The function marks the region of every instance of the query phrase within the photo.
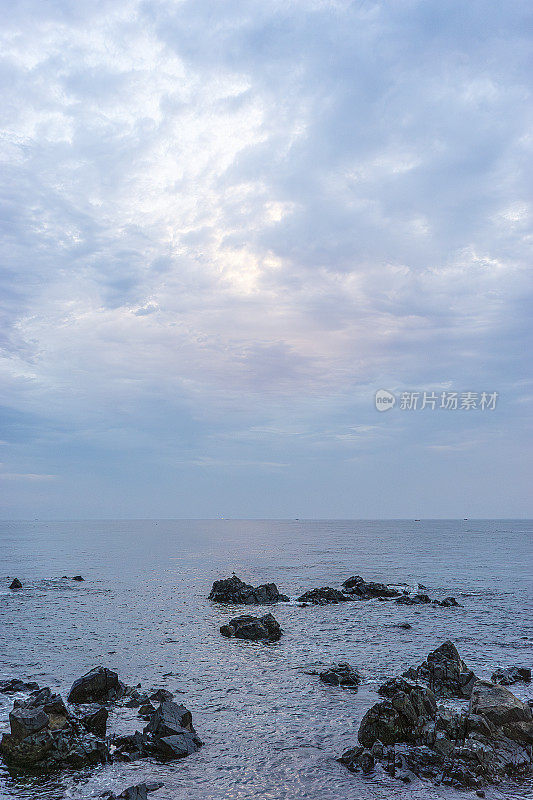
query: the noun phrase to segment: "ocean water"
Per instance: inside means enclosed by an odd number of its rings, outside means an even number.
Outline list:
[[[167,687],[192,711],[194,724],[205,745],[196,755],[165,765],[145,760],[40,776],[11,776],[0,761],[0,798],[63,800],[98,797],[105,789],[119,790],[144,780],[162,780],[166,787],[152,796],[156,800],[367,800],[455,798],[474,796],[417,782],[407,786],[388,778],[353,775],[335,760],[346,749],[355,745],[360,718],[377,699],[376,688],[382,680],[424,660],[428,652],[450,637],[467,663],[480,677],[489,677],[495,667],[533,663],[531,521],[120,521],[0,523],[0,676],[35,680],[66,695],[73,680],[100,663],[116,670],[124,681],[147,689]],[[376,601],[301,608],[295,602],[269,607],[286,631],[280,642],[268,645],[223,639],[218,630],[221,624],[244,610],[240,607],[223,607],[206,600],[213,581],[234,572],[253,585],[273,580],[291,598],[320,585],[338,586],[351,574],[390,583],[425,584],[431,597],[455,596],[464,608],[411,607]],[[347,661],[364,673],[364,683],[357,692],[326,686],[307,672],[337,661]],[[111,712],[107,731],[132,732],[143,727],[134,709],[117,708]],[[506,784],[486,793],[489,798],[533,798],[533,783]],[[13,698],[0,695],[0,727],[5,729]],[[14,593],[4,589],[16,575],[25,589]],[[525,699],[532,688],[518,683],[512,690]],[[85,583],[66,581],[60,576],[83,574]],[[413,626],[409,631],[395,626],[405,620]]]

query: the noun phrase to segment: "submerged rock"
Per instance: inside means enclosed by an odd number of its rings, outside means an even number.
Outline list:
[[[73,576],[72,580],[78,582],[84,582],[84,578],[80,575],[75,575],[77,576]]]
[[[426,661],[416,667],[411,667],[402,675],[413,680],[426,682],[429,687],[438,697],[450,697],[469,698],[471,694],[473,685],[477,678],[461,659],[457,650],[453,643],[449,639],[438,648],[429,654]]]
[[[173,699],[173,693],[165,689],[160,688],[153,692],[149,697],[149,701],[156,703],[162,703]]]
[[[118,795],[112,792],[106,792],[100,796],[108,800],[148,800],[148,794],[152,792],[156,791],[165,785],[161,782],[154,782],[150,783],[143,783],[128,787]]]
[[[18,578],[15,578],[12,582],[9,587],[12,590],[21,589],[22,587],[23,589],[22,584]]]
[[[12,677],[11,679],[0,681],[0,693],[9,694],[26,691],[32,691],[39,690],[39,685],[35,682],[26,682]]]
[[[342,586],[344,587],[345,592],[360,599],[385,598],[390,598],[399,597],[401,593],[398,589],[390,587],[384,584],[373,582],[366,582],[361,576],[353,576],[343,582]]]
[[[297,599],[300,603],[312,604],[316,605],[335,604],[342,602],[349,601],[353,599],[342,592],[340,590],[329,587],[321,587],[306,592]]]
[[[404,594],[395,601],[397,604],[411,605],[429,604],[431,601],[428,595],[420,593],[418,593],[412,596],[408,594]]]
[[[68,698],[68,702],[75,704],[98,702],[103,703],[121,699],[124,695],[127,687],[119,680],[116,672],[100,666],[93,669],[75,681],[72,686]]]
[[[342,662],[319,673],[320,680],[326,684],[356,688],[358,687],[362,679],[359,673],[347,663]]]
[[[117,757],[126,760],[152,755],[164,760],[171,760],[187,756],[195,752],[201,747],[202,743],[193,727],[191,712],[183,706],[170,701],[165,701],[152,714],[142,733],[137,730],[133,735],[120,737],[116,740],[117,748]]]
[[[491,682],[503,685],[510,685],[519,682],[531,682],[531,669],[527,667],[516,666],[505,668],[499,668],[491,675]]]
[[[245,583],[234,574],[231,578],[215,581],[208,599],[221,603],[236,604],[258,605],[263,604],[271,604],[279,602],[285,602],[289,600],[287,596],[279,593],[276,584],[272,583],[262,585],[254,587]]]
[[[443,607],[462,607],[455,598],[450,596],[451,597],[447,597],[440,601],[436,599],[432,601],[433,605],[437,605]]]
[[[360,745],[345,752],[339,760],[351,771],[371,772],[376,764],[391,776],[408,782],[413,775],[452,787],[478,789],[479,796],[484,795],[480,787],[488,783],[496,783],[509,776],[532,775],[533,712],[530,707],[517,698],[503,686],[476,680],[473,686],[468,710],[459,712],[437,704],[432,690],[403,676],[386,682],[379,690],[387,699],[374,705],[364,716],[358,734]],[[446,660],[456,662],[454,654],[446,647],[449,656]]]
[[[49,768],[66,765],[77,768],[90,764],[102,763],[110,759],[110,754],[106,744],[102,739],[89,732],[67,709],[61,697],[51,692],[48,687],[35,692],[25,701],[16,701],[14,707],[9,716],[10,733],[4,734],[0,743],[0,752],[7,764],[22,768],[44,767]]]
[[[267,614],[260,618],[249,615],[243,615],[233,619],[225,625],[221,626],[220,631],[223,636],[230,638],[232,637],[254,641],[264,640],[269,641],[275,641],[279,640],[282,634],[282,630],[279,624],[272,614]]]

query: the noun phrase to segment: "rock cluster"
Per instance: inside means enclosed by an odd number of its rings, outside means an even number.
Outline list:
[[[106,792],[100,795],[105,800],[148,800],[148,794],[158,790],[164,785],[160,782],[154,782],[152,783],[143,783],[128,787],[118,795],[112,792]]]
[[[360,599],[385,598],[390,598],[399,597],[401,593],[398,589],[390,587],[384,584],[373,582],[366,582],[361,576],[353,576],[344,581],[342,585],[344,588],[345,592]]]
[[[164,760],[170,760],[184,757],[196,752],[203,744],[198,737],[192,723],[192,715],[188,709],[171,701],[164,701],[152,714],[148,723],[142,732],[137,731],[132,735],[118,737],[115,741],[116,746],[115,757],[121,760],[129,761],[146,756],[154,756]]]
[[[347,663],[342,662],[319,673],[320,680],[326,684],[356,688],[358,687],[362,679],[359,673]]]
[[[75,717],[69,712],[60,696],[52,693],[48,687],[34,692],[25,701],[15,701],[14,707],[9,715],[10,733],[4,734],[0,743],[0,752],[7,763],[19,767],[52,767],[66,765],[76,768],[109,760],[110,754],[107,745],[102,739],[90,732],[90,728],[94,725],[94,721]],[[102,721],[98,723],[101,730]],[[105,736],[105,722],[103,728]]]
[[[517,665],[506,668],[499,668],[491,675],[491,682],[503,685],[510,685],[519,682],[531,682],[531,669],[526,667],[516,666]]]
[[[221,603],[254,605],[269,604],[280,602],[285,602],[289,600],[287,596],[279,593],[276,584],[270,583],[254,587],[245,583],[234,574],[231,578],[215,581],[208,599]]]
[[[302,603],[318,605],[332,604],[336,604],[340,602],[350,601],[352,598],[341,591],[337,589],[329,587],[321,587],[306,592],[298,598],[298,602]]]
[[[26,682],[12,677],[11,679],[0,681],[0,693],[9,694],[26,691],[36,691],[41,687],[35,682]]]
[[[243,615],[235,618],[220,628],[220,633],[224,636],[229,638],[233,637],[253,641],[266,641],[271,642],[279,640],[282,634],[282,630],[276,619],[269,613],[259,618],[251,615]]]
[[[426,683],[431,690],[441,697],[449,698],[453,697],[464,698],[469,698],[474,684],[477,678],[461,659],[455,645],[448,640],[434,651],[428,654],[426,661],[416,667],[412,667],[403,673],[403,677]]]
[[[532,774],[533,715],[531,708],[502,686],[476,679],[470,690],[470,703],[467,711],[456,711],[437,704],[436,693],[451,697],[451,690],[461,693],[465,687],[454,679],[450,682],[439,680],[434,683],[436,692],[426,683],[422,684],[404,676],[387,681],[379,690],[386,699],[373,706],[362,719],[358,734],[359,746],[345,752],[339,760],[352,771],[372,772],[378,763],[388,774],[408,782],[414,775],[458,788],[479,788],[487,783],[496,783],[508,776],[518,776]],[[440,661],[457,663],[448,641],[440,658],[428,659],[425,665]],[[439,648],[432,655],[443,650]],[[459,659],[462,668],[465,664]]]

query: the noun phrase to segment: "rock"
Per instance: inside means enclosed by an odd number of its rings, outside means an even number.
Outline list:
[[[107,702],[120,699],[124,695],[126,686],[118,680],[118,674],[104,667],[96,667],[75,681],[72,686],[68,698],[68,702],[76,704],[80,704],[90,702]]]
[[[308,591],[298,598],[297,597],[298,602],[312,604],[316,605],[333,604],[346,601],[353,599],[339,590],[329,587],[322,587]]]
[[[231,578],[215,581],[208,599],[221,603],[236,604],[271,604],[279,602],[285,602],[289,600],[287,596],[279,593],[276,584],[272,583],[262,585],[254,587],[245,583],[234,574]]]
[[[117,796],[114,792],[105,792],[99,796],[107,799],[105,800],[147,800],[148,794],[155,791],[164,786],[164,784],[160,782],[153,782],[148,784],[144,783],[135,785],[127,788]]]
[[[412,625],[406,622],[402,622],[404,623],[399,623],[395,626],[402,629],[412,629]]]
[[[25,682],[15,678],[3,681],[0,681],[0,693],[9,694],[27,691],[39,690],[39,685],[34,682]]]
[[[282,632],[279,624],[272,614],[268,614],[260,618],[249,615],[243,615],[231,620],[228,624],[221,626],[220,631],[222,635],[229,638],[232,637],[254,641],[264,640],[272,642],[280,639]]]
[[[15,578],[12,582],[9,587],[12,590],[20,589],[22,588],[22,584],[18,578]]]
[[[420,583],[418,583],[418,590],[422,591],[423,590],[427,590],[427,587],[424,585]]]
[[[84,579],[81,575],[77,575],[72,578],[73,581],[82,582],[84,581]]]
[[[140,706],[138,710],[138,716],[142,718],[148,720],[156,710],[154,706],[150,703],[147,703]]]
[[[7,764],[20,768],[44,767],[49,768],[67,765],[76,768],[107,761],[110,757],[109,751],[104,741],[90,733],[69,713],[61,697],[51,692],[48,687],[35,692],[25,701],[16,701],[13,709],[9,716],[10,724],[10,733],[4,734],[0,743],[0,752]]]
[[[412,667],[402,674],[403,676],[413,680],[425,681],[436,695],[442,697],[450,697],[469,698],[471,694],[473,685],[477,678],[460,658],[457,650],[451,641],[448,640],[438,648],[429,654],[426,661],[417,667]]]
[[[142,733],[138,732],[130,736],[120,737],[116,740],[117,750],[117,756],[126,760],[151,755],[166,760],[184,757],[197,751],[203,745],[192,725],[192,715],[184,706],[176,704],[170,701],[162,702],[160,707],[154,711]]]
[[[342,585],[346,592],[361,599],[384,598],[390,598],[399,597],[401,593],[396,589],[380,583],[372,582],[366,582],[361,576],[354,576],[344,581]]]
[[[149,696],[149,700],[156,703],[162,703],[166,701],[172,700],[174,695],[169,691],[165,689],[158,689]]]
[[[362,679],[360,674],[347,663],[342,662],[319,673],[320,680],[324,683],[337,686],[358,687]]]
[[[413,596],[407,595],[409,594],[404,594],[395,601],[397,604],[412,605],[427,604],[431,602],[429,596],[425,594],[418,593]]]
[[[442,600],[443,601],[435,600],[432,601],[433,605],[437,605],[443,607],[463,607],[457,601],[454,597],[447,597]]]
[[[531,669],[526,667],[514,666],[498,669],[491,675],[491,682],[503,685],[510,685],[520,681],[527,682],[531,682]]]
[[[434,692],[401,675],[384,683],[378,691],[387,698],[372,707],[363,718],[358,735],[360,746],[347,751],[339,759],[349,770],[367,772],[377,761],[386,773],[406,782],[413,773],[419,777],[446,786],[475,789],[483,796],[482,786],[512,777],[532,775],[533,712],[528,704],[522,702],[503,686],[476,680],[472,689],[468,711],[456,711],[436,704]],[[458,662],[464,665],[452,644],[448,642],[428,657],[426,664],[448,662],[454,664],[453,677],[455,681]]]
[[[86,730],[101,738],[105,738],[106,734],[106,729],[109,712],[103,705],[95,704],[86,707],[77,714],[77,718]]]

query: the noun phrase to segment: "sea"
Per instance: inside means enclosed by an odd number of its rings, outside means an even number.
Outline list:
[[[116,670],[123,681],[147,690],[166,688],[192,712],[194,725],[204,745],[197,754],[165,765],[149,759],[46,774],[10,774],[0,760],[0,797],[16,800],[86,800],[145,781],[163,781],[164,787],[149,797],[158,800],[421,800],[474,797],[475,793],[461,792],[416,780],[407,785],[378,773],[368,777],[349,773],[336,759],[356,743],[359,724],[366,711],[379,699],[376,690],[382,681],[422,662],[429,652],[450,638],[469,667],[486,679],[496,668],[514,665],[533,666],[532,520],[219,520],[21,521],[0,523],[0,677],[31,680],[66,695],[73,681],[98,664]],[[424,585],[431,598],[455,597],[462,607],[406,606],[375,600],[302,608],[295,599],[308,588],[337,586],[352,575],[391,584]],[[254,585],[273,581],[292,601],[269,607],[226,607],[207,600],[213,581],[233,574]],[[234,615],[272,611],[285,632],[278,643],[264,644],[223,638],[218,629]],[[357,691],[324,685],[314,672],[343,660],[362,672],[363,682]],[[134,709],[116,706],[110,710],[108,733],[131,733],[144,725]],[[533,781],[509,782],[487,790],[487,798],[533,798]],[[6,730],[13,696],[0,695],[0,729]],[[533,697],[531,685],[517,683],[511,688],[522,699]],[[24,589],[10,592],[8,585],[17,576]],[[70,580],[73,575],[83,575],[83,583]],[[411,629],[397,627],[406,621]]]

